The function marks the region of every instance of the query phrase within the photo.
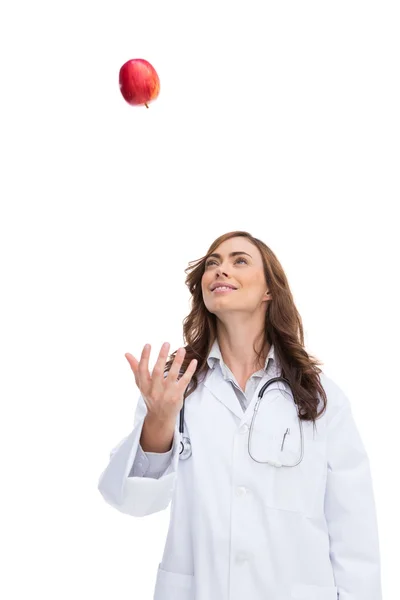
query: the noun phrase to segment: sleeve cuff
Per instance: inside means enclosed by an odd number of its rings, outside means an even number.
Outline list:
[[[164,453],[144,452],[140,444],[139,444],[137,452],[130,472],[128,477],[150,477],[157,478],[167,469],[170,464],[174,447],[173,445],[169,451]]]

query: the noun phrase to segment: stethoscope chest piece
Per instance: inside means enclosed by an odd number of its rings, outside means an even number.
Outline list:
[[[183,437],[181,442],[180,443],[180,450],[179,457],[181,460],[185,460],[189,458],[192,454],[192,451],[190,439],[187,437]]]

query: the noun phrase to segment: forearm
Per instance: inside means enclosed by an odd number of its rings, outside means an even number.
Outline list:
[[[164,453],[169,451],[172,447],[175,429],[175,420],[171,421],[161,422],[147,415],[144,422],[140,440],[140,444],[144,452]]]

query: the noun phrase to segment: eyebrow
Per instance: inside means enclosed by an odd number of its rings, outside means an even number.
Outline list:
[[[245,252],[239,251],[234,251],[236,252],[231,252],[229,255],[229,257],[233,257],[237,255],[242,255],[244,254],[252,258],[251,255]],[[209,258],[214,257],[218,259],[221,259],[221,255],[217,253],[213,253],[206,258]]]

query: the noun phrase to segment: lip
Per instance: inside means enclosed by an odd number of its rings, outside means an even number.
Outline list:
[[[237,290],[235,288],[225,289],[221,289],[221,287],[216,287],[213,291],[212,289],[212,293],[221,294],[222,294],[226,293],[227,294]]]
[[[233,289],[237,289],[236,287],[231,284],[226,283],[222,282],[216,282],[210,286],[211,291],[214,291],[218,286],[222,286],[231,288]]]

